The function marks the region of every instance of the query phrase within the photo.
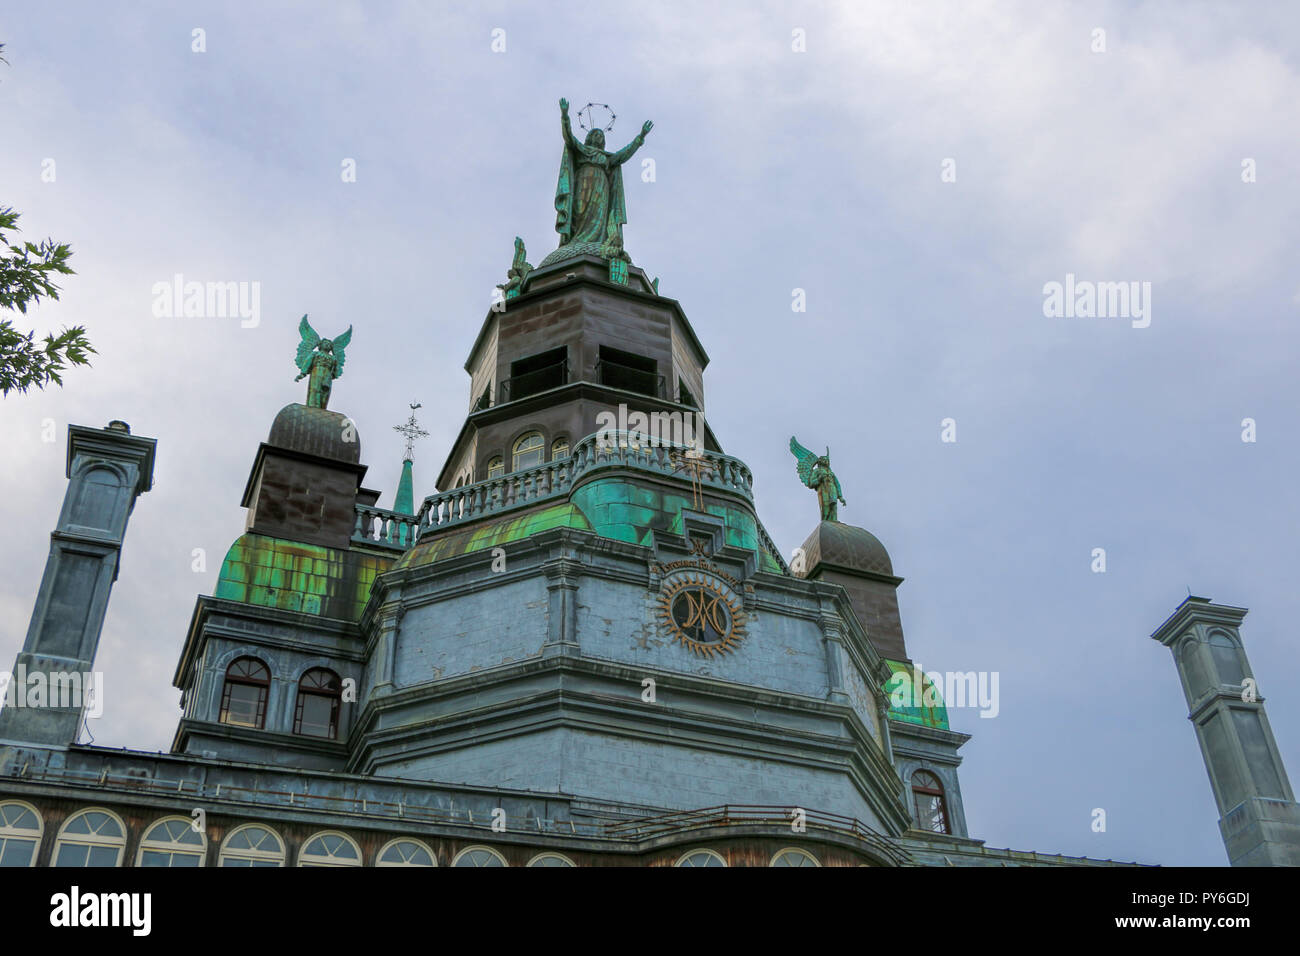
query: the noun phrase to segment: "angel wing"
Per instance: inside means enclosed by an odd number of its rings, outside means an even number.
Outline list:
[[[334,377],[336,378],[341,377],[343,370],[345,359],[345,348],[350,342],[352,331],[352,326],[350,325],[347,331],[332,340],[333,352],[336,362]]]
[[[305,313],[300,322],[299,331],[302,338],[297,350],[296,365],[304,375],[309,373],[313,354],[317,345],[320,341],[320,337],[309,324],[307,315]]]
[[[798,443],[796,438],[792,436],[789,445],[789,449],[796,458],[796,467],[799,478],[807,487],[814,487],[811,483],[811,477],[814,464],[818,456]]]

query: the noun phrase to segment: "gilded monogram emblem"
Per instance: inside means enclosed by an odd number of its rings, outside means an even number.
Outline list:
[[[745,614],[723,576],[704,566],[702,562],[683,562],[692,569],[673,571],[663,583],[659,600],[659,618],[679,642],[697,654],[710,657],[732,651],[745,634]]]

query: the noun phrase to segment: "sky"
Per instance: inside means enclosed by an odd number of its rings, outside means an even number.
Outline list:
[[[1300,612],[1295,535],[1300,516],[1296,325],[1300,312],[1300,8],[1273,2],[701,4],[355,3],[107,4],[12,5],[1,14],[0,202],[21,211],[22,238],[71,242],[74,257],[60,297],[16,318],[39,335],[81,323],[98,354],[58,387],[0,398],[0,667],[20,650],[63,496],[67,425],[123,420],[158,443],[154,488],[136,502],[97,658],[109,703],[90,729],[98,745],[167,751],[180,713],[172,677],[198,593],[211,593],[223,554],[243,530],[242,487],[276,411],[306,394],[293,362],[303,312],[323,336],[356,330],[330,404],[357,422],[369,485],[390,505],[402,462],[398,425],[416,400],[430,435],[416,446],[416,498],[429,493],[470,401],[463,364],[521,235],[535,263],[555,246],[553,197],[560,152],[558,101],[609,103],[618,117],[608,145],[620,148],[648,118],[656,124],[626,181],[628,253],[683,307],[712,360],[704,376],[707,417],[723,448],[751,466],[760,518],[788,557],[817,523],[816,501],[797,479],[787,437],[830,453],[848,501],[839,518],[875,532],[892,554],[908,651],[925,670],[998,672],[999,715],[954,708],[952,726],[970,735],[960,773],[969,832],[992,846],[1172,865],[1226,865],[1213,799],[1170,653],[1148,637],[1190,592],[1251,610],[1241,631],[1285,762],[1300,774]],[[157,316],[154,285],[185,280],[258,283],[258,318]],[[1071,281],[1139,283],[1145,317],[1046,315],[1044,286]]]

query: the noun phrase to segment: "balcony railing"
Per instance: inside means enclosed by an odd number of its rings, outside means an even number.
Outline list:
[[[352,536],[352,541],[403,551],[412,546],[417,538],[417,519],[413,516],[367,505],[356,504],[356,522]]]
[[[569,380],[569,374],[567,361],[560,362],[504,379],[498,387],[497,405],[520,399],[567,384]]]
[[[566,495],[577,480],[596,470],[625,468],[698,482],[701,490],[712,489],[739,495],[752,502],[752,473],[741,460],[705,450],[694,456],[686,446],[663,443],[651,444],[638,433],[612,432],[588,436],[576,444],[568,457],[426,497],[419,512],[417,537],[431,529],[439,529],[495,515]]]
[[[666,400],[666,380],[665,375],[626,365],[603,358],[598,360],[594,368],[595,377],[597,382],[608,387],[616,388]]]

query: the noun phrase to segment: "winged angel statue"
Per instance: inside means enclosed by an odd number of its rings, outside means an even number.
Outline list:
[[[798,443],[796,438],[792,436],[789,445],[790,450],[795,457],[798,476],[803,483],[817,492],[822,521],[838,521],[837,512],[838,503],[848,505],[843,498],[840,484],[830,466],[829,451],[823,456],[818,456]]]
[[[345,349],[351,340],[352,328],[331,340],[321,338],[309,324],[307,314],[300,320],[299,331],[302,338],[297,351],[296,364],[300,371],[295,381],[310,376],[306,406],[327,409],[333,381],[342,375],[345,359]]]

